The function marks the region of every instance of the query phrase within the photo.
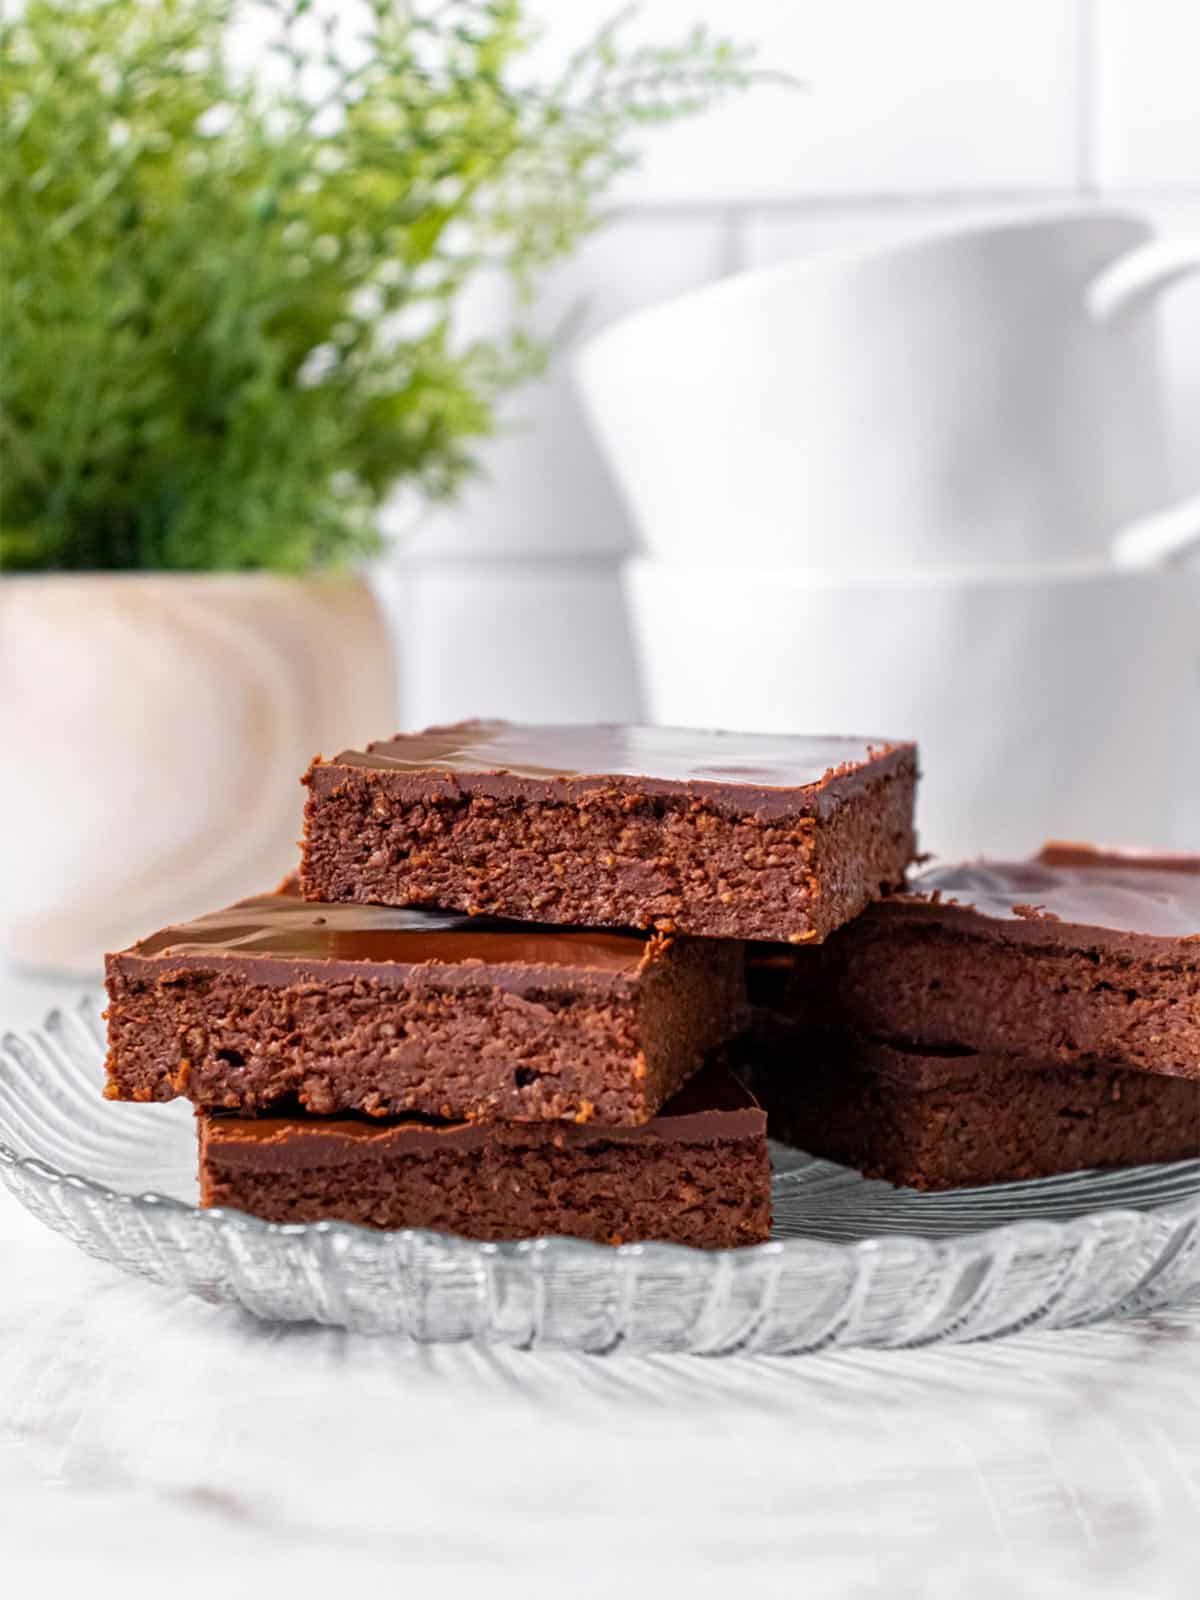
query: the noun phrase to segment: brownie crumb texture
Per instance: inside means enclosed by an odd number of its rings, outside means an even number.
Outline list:
[[[737,945],[698,943],[651,961],[640,982],[620,981],[604,996],[391,985],[365,979],[327,984],[310,979],[285,986],[256,985],[241,975],[183,967],[151,978],[110,972],[110,1097],[135,1100],[166,1100],[184,1093],[198,1105],[250,1112],[293,1105],[320,1116],[349,1111],[380,1117],[417,1113],[451,1120],[497,1118],[639,1124],[649,1119],[741,1022],[742,980]]]
[[[811,1059],[774,1062],[757,1073],[754,1087],[767,1110],[771,1137],[895,1184],[922,1190],[941,1190],[1032,1179],[1091,1168],[1123,1167],[1200,1157],[1200,1085],[1107,1066],[1039,1067],[988,1060],[972,1078],[930,1089],[915,1089],[888,1075],[858,1070],[850,1062]]]
[[[309,899],[428,906],[568,925],[622,926],[734,939],[822,939],[887,889],[898,887],[916,850],[911,818],[915,773],[903,768],[867,783],[826,814],[780,819],[728,814],[696,798],[640,795],[601,787],[576,802],[556,804],[478,795],[431,796],[419,804],[390,794],[385,772],[345,769],[334,785],[309,788],[302,885]]]
[[[582,1151],[543,1146],[518,1152],[486,1146],[469,1152],[438,1154],[394,1162],[362,1163],[348,1184],[344,1168],[267,1172],[222,1167],[218,1145],[201,1164],[202,1205],[238,1208],[270,1221],[296,1223],[333,1218],[381,1229],[427,1228],[489,1241],[561,1234],[610,1244],[654,1240],[711,1248],[747,1245],[766,1240],[770,1229],[770,1171],[765,1141],[758,1139],[723,1144],[642,1148],[599,1144]]]
[[[1178,959],[1140,959],[1102,949],[1036,950],[1003,940],[889,925],[881,918],[879,926],[864,933],[850,928],[827,948],[820,968],[796,969],[801,982],[792,1003],[846,1022],[863,1033],[914,1047],[958,1046],[979,1051],[1002,1051],[1050,1063],[1109,1062],[1151,1073],[1200,1080],[1200,968]]]

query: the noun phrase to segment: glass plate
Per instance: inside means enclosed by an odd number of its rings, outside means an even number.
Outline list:
[[[376,1232],[347,1224],[275,1225],[235,1212],[196,1208],[195,1132],[189,1105],[122,1105],[102,1100],[103,1028],[90,999],[73,1012],[52,1011],[39,1031],[8,1035],[0,1048],[0,1177],[29,1210],[91,1254],[128,1271],[275,1319],[308,1320],[429,1341],[465,1340],[586,1350],[800,1353],[836,1346],[905,1346],[996,1337],[1035,1325],[1058,1328],[1163,1305],[1200,1288],[1200,1161],[1056,1178],[932,1196],[899,1189],[792,1151],[775,1150],[775,1234],[770,1244],[711,1253],[662,1243],[609,1247],[559,1238],[490,1245],[424,1231]]]

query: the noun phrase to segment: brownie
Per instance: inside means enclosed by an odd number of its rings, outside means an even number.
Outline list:
[[[983,861],[933,867],[915,876],[909,892],[874,906],[817,952],[773,952],[752,976],[758,996],[801,1020],[843,1021],[863,1033],[917,1048],[1004,1051],[1047,1062],[1103,1062],[1200,1080],[1200,858],[1115,852],[1082,845],[1051,844],[1034,861]]]
[[[756,1067],[752,1084],[767,1111],[771,1136],[901,1186],[934,1190],[1027,1179],[1090,1168],[1114,1167],[1200,1157],[1200,1084],[1104,1064],[1033,1064],[1006,1054],[924,1054],[900,1050],[835,1029],[800,1029],[777,1036]]]
[[[110,1099],[163,1100],[184,1094],[200,1105],[250,1112],[283,1105],[321,1114],[353,1111],[384,1118],[413,1112],[446,1118],[570,1119],[631,1126],[647,1121],[741,1022],[742,952],[737,942],[676,939],[629,932],[559,930],[415,910],[318,905],[279,891],[158,933],[107,961]]]
[[[914,853],[915,746],[853,739],[738,734],[644,727],[526,727],[497,722],[473,722],[398,737],[314,763],[308,772],[302,891],[313,900],[441,907],[565,925],[624,926],[723,938],[808,942],[823,939],[885,890],[899,885]]]
[[[707,1247],[747,1245],[766,1239],[770,1225],[770,1172],[763,1114],[746,1088],[724,1070],[712,1066],[693,1079],[654,1120],[638,1128],[571,1124],[340,1120],[283,1117],[241,1118],[220,1112],[199,1112],[201,1205],[237,1208],[274,1222],[295,1223],[335,1218],[379,1228],[430,1228],[487,1240],[562,1234],[610,1243],[654,1239]]]

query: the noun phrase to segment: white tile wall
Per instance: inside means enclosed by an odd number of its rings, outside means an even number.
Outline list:
[[[987,6],[932,0],[644,0],[636,26],[646,35],[676,38],[697,18],[760,45],[760,60],[805,79],[804,91],[765,88],[692,124],[646,133],[644,166],[623,185],[621,221],[552,278],[537,310],[543,325],[552,325],[575,300],[586,305],[573,338],[633,309],[736,269],[845,245],[871,245],[944,224],[1115,200],[1148,213],[1165,234],[1200,236],[1200,0],[1013,0]],[[632,538],[617,492],[594,449],[561,361],[549,382],[513,400],[513,431],[486,451],[488,472],[455,508],[428,520],[411,547],[417,565],[435,563],[437,602],[445,608],[447,563],[496,586],[497,606],[518,604],[501,564],[511,554],[522,560],[518,614],[533,618],[536,572],[546,573],[546,605],[572,605],[579,620],[554,633],[560,657],[574,625],[586,641],[595,683],[537,675],[545,628],[497,626],[481,646],[459,634],[455,687],[438,698],[428,673],[410,676],[409,721],[454,705],[571,716],[634,703],[636,689],[611,579],[615,560]],[[1181,491],[1200,489],[1200,285],[1200,278],[1177,287],[1163,304],[1162,325],[1172,404],[1175,469]],[[542,60],[555,61],[617,8],[614,0],[533,0],[547,27]],[[563,584],[544,561],[580,564],[578,584]],[[426,607],[422,626],[429,635],[435,613]],[[487,609],[477,583],[472,605]]]
[[[1094,128],[1099,182],[1114,186],[1200,185],[1200,7],[1192,0],[1095,0],[1095,72]]]
[[[634,33],[668,41],[683,37],[698,19],[723,34],[758,45],[758,64],[801,81],[804,88],[763,87],[713,112],[650,137],[642,171],[624,187],[625,198],[637,202],[789,200],[799,195],[925,191],[965,186],[1048,187],[1071,183],[1075,171],[1076,0],[1006,0],[1003,5],[970,5],[958,0],[720,0],[651,0],[641,8]],[[534,7],[565,47],[576,43],[615,9],[611,0],[539,1]]]

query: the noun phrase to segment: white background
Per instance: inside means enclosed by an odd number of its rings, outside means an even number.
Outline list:
[[[622,185],[614,222],[546,285],[539,312],[548,328],[573,304],[583,305],[576,339],[622,314],[733,271],[842,245],[881,243],[931,226],[1110,203],[1143,212],[1164,234],[1200,236],[1200,7],[1189,0],[1012,0],[984,5],[940,0],[646,0],[636,27],[662,40],[680,36],[695,18],[759,46],[759,62],[804,79],[803,91],[763,87],[697,121],[646,133],[644,165]],[[620,602],[617,566],[635,537],[606,469],[592,445],[568,376],[568,351],[548,384],[515,397],[508,409],[509,436],[485,450],[486,471],[459,505],[427,519],[390,591],[408,667],[404,711],[407,724],[481,713],[580,720],[633,717],[640,703]],[[1163,330],[1172,401],[1174,467],[1179,491],[1200,489],[1200,283],[1166,297]],[[550,62],[614,12],[614,0],[536,0],[531,9],[548,24],[542,54]]]

